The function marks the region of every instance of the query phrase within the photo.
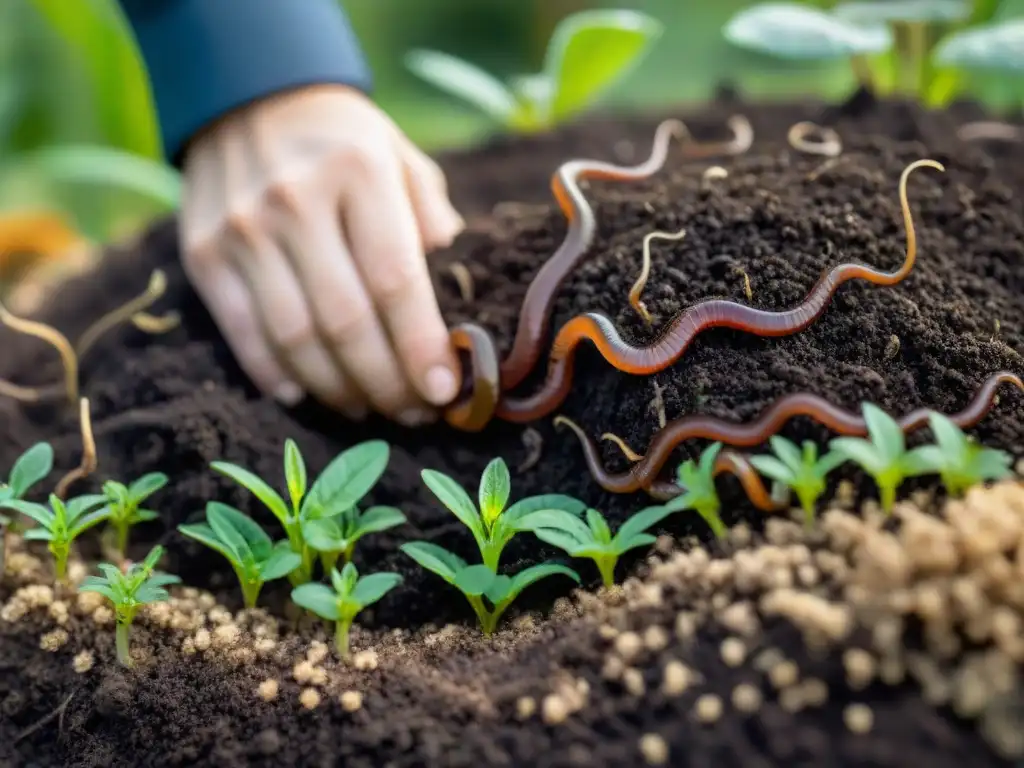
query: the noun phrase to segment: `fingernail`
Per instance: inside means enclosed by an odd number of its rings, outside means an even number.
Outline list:
[[[397,420],[403,425],[407,427],[417,427],[429,422],[433,419],[433,414],[422,409],[415,408],[411,408],[399,414]]]
[[[429,370],[425,378],[426,392],[428,399],[433,403],[440,406],[450,403],[458,393],[458,382],[454,373],[448,368],[444,366],[437,366]]]
[[[279,402],[288,407],[296,406],[303,399],[305,394],[302,388],[296,383],[289,381],[285,381],[277,387],[272,396]]]

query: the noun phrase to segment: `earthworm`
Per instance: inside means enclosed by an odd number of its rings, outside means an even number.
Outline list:
[[[890,286],[901,282],[914,266],[917,249],[916,235],[906,189],[909,175],[918,168],[927,166],[944,172],[944,167],[936,161],[924,159],[910,164],[904,169],[899,182],[899,196],[906,233],[906,255],[902,266],[889,273],[863,264],[844,263],[835,267],[820,278],[800,305],[789,310],[777,311],[762,310],[728,300],[718,299],[705,300],[680,313],[657,341],[647,347],[632,346],[625,341],[607,316],[597,312],[583,313],[568,321],[557,333],[551,349],[547,377],[538,392],[521,398],[502,397],[494,413],[504,420],[520,423],[541,418],[558,408],[564,401],[571,387],[575,349],[584,339],[593,343],[604,358],[620,371],[635,375],[648,375],[662,371],[680,358],[697,335],[710,328],[725,327],[770,337],[791,335],[807,328],[823,313],[839,286],[850,280],[861,279],[877,285]]]
[[[814,154],[829,157],[835,157],[842,153],[842,144],[840,136],[834,129],[807,121],[795,123],[787,132],[787,140],[794,149],[809,154]],[[815,133],[821,137],[817,140],[812,140],[807,137]]]
[[[609,473],[603,466],[597,444],[581,429],[562,417],[557,418],[555,423],[570,425],[579,440],[589,469],[601,488],[614,493],[629,493],[650,488],[663,490],[663,484],[655,485],[657,477],[675,449],[685,440],[699,438],[722,442],[732,447],[751,447],[763,444],[789,420],[798,416],[808,416],[841,436],[867,436],[867,428],[862,416],[833,404],[819,396],[804,392],[782,396],[751,423],[739,424],[706,415],[695,414],[677,419],[656,434],[643,458],[628,470],[620,473]],[[1007,382],[1024,391],[1024,382],[1015,374],[1002,370],[990,376],[981,386],[969,404],[961,411],[948,417],[960,428],[972,427],[986,416],[1001,385]],[[897,420],[904,434],[926,426],[931,409],[919,407]]]
[[[655,239],[660,239],[677,241],[683,239],[686,234],[685,227],[674,233],[659,231],[653,231],[644,236],[642,243],[642,264],[640,273],[629,292],[629,302],[648,326],[652,324],[652,317],[641,297],[649,276],[651,264],[651,242]]]
[[[746,457],[731,451],[722,451],[716,459],[714,470],[714,477],[727,473],[733,474],[739,481],[749,499],[758,509],[768,512],[777,511],[788,506],[788,495],[783,499],[775,499],[766,488],[760,476]],[[674,482],[655,480],[643,488],[649,495],[658,500],[667,500],[683,494],[686,489]],[[641,462],[645,457],[637,453],[620,437],[612,433],[604,433],[600,438],[616,445],[629,462]],[[580,426],[566,417],[560,416],[555,418],[555,425],[567,425],[578,437],[585,446],[590,443],[596,452],[596,447]]]

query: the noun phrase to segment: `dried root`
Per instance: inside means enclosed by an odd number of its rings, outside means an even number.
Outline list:
[[[543,438],[540,432],[534,428],[529,427],[524,430],[522,437],[522,442],[527,452],[527,455],[517,468],[517,472],[522,473],[527,471],[538,464],[542,456],[543,442]]]
[[[1015,142],[1024,141],[1024,127],[996,121],[977,121],[964,124],[958,128],[957,133],[959,138],[963,141],[998,141]]]
[[[653,239],[660,239],[677,241],[686,236],[686,229],[681,229],[675,233],[671,233],[660,231],[651,232],[644,237],[642,247],[642,264],[640,274],[629,292],[629,302],[648,326],[652,324],[653,319],[645,304],[640,298],[649,277],[651,262],[650,244]]]
[[[460,262],[453,262],[448,269],[458,286],[462,300],[468,303],[473,301],[475,296],[475,288],[474,281],[471,274],[466,266]]]
[[[66,474],[55,486],[54,494],[59,498],[64,499],[70,486],[74,483],[88,477],[95,472],[98,463],[95,440],[92,428],[89,402],[87,398],[82,398],[80,402],[80,427],[83,449],[82,458],[79,466]]]
[[[829,157],[838,157],[842,151],[842,144],[840,136],[834,129],[807,121],[795,123],[788,131],[787,140],[794,149],[801,152]],[[816,135],[817,139],[809,138]]]
[[[618,447],[628,461],[633,462],[643,461],[644,456],[633,450],[623,439],[614,433],[606,432],[601,435],[602,440],[612,443]]]

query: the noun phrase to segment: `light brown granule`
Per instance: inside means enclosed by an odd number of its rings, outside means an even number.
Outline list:
[[[543,699],[542,706],[542,717],[545,723],[551,725],[559,724],[563,722],[567,719],[569,712],[569,708],[565,701],[561,697],[556,694],[549,694]]]
[[[40,637],[39,647],[43,650],[54,652],[58,650],[66,644],[69,638],[68,632],[60,627],[44,634]]]
[[[692,682],[692,677],[691,670],[684,664],[677,660],[672,660],[667,663],[664,670],[662,685],[662,691],[667,696],[673,697],[678,696],[685,692]]]
[[[724,640],[720,647],[720,655],[725,664],[730,667],[738,667],[743,663],[746,658],[747,650],[743,641],[735,637],[729,637]]]
[[[72,665],[75,672],[79,674],[83,674],[89,671],[94,666],[94,656],[92,652],[88,650],[83,650],[73,657]]]
[[[868,733],[873,728],[873,712],[867,705],[859,703],[849,704],[844,710],[843,715],[845,725],[851,732],[861,735]]]
[[[768,676],[771,683],[776,689],[781,689],[794,685],[797,681],[799,677],[799,669],[793,660],[782,660],[774,665],[768,672]]]
[[[703,723],[708,724],[716,722],[721,716],[723,712],[723,704],[721,698],[714,694],[702,694],[695,702],[694,712],[698,720]]]
[[[194,637],[194,645],[196,650],[201,651],[205,651],[210,648],[212,641],[211,633],[206,629],[204,628],[197,631]]]
[[[516,712],[519,720],[526,720],[533,716],[536,712],[537,707],[535,698],[528,696],[522,696],[517,699],[516,706]]]
[[[279,684],[278,680],[270,678],[263,681],[258,687],[258,695],[265,701],[269,702],[273,700],[278,696],[279,690]]]
[[[664,738],[657,734],[651,733],[643,735],[639,741],[639,749],[646,763],[653,766],[662,765],[667,764],[669,757],[669,748]]]
[[[352,662],[355,669],[362,671],[369,671],[377,669],[378,665],[378,657],[375,651],[371,649],[368,649],[357,653],[353,657]]]
[[[763,702],[763,695],[760,689],[749,683],[741,683],[734,688],[731,697],[732,705],[737,711],[748,714],[756,712],[761,706]]]
[[[343,710],[350,713],[358,711],[362,707],[363,701],[362,693],[354,690],[349,690],[342,693],[339,699]]]
[[[642,672],[635,668],[626,668],[622,675],[622,683],[628,693],[633,696],[638,698],[644,695],[646,688]]]
[[[639,655],[643,648],[643,642],[639,635],[634,632],[624,632],[617,637],[614,642],[614,647],[616,651],[627,663],[633,660]]]
[[[321,699],[320,693],[315,688],[304,688],[300,694],[299,699],[301,705],[308,710],[312,710],[319,706]]]
[[[318,665],[326,659],[329,652],[328,646],[324,643],[320,641],[312,641],[306,655],[306,659],[313,665]]]

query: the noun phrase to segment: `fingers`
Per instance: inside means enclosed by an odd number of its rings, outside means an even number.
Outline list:
[[[423,247],[428,250],[449,246],[456,235],[464,229],[465,222],[449,201],[445,176],[442,170],[434,161],[424,154],[403,135],[398,134],[399,150],[404,167],[406,184],[422,238]]]
[[[433,406],[446,406],[458,393],[457,364],[426,267],[418,219],[411,201],[402,164],[394,153],[382,152],[368,167],[374,171],[362,175],[344,189],[342,200],[345,230],[368,293],[383,320],[404,370],[421,396]]]
[[[288,406],[296,405],[304,397],[304,391],[277,361],[264,335],[248,287],[240,275],[233,271],[222,255],[214,247],[202,246],[198,248],[186,248],[183,260],[185,271],[221,333],[234,353],[238,364],[259,390]]]
[[[341,233],[338,213],[329,196],[316,196],[281,218],[281,237],[287,242],[296,272],[303,286],[315,325],[334,361],[364,394],[374,409],[409,426],[425,423],[431,419],[431,413],[410,385]]]

